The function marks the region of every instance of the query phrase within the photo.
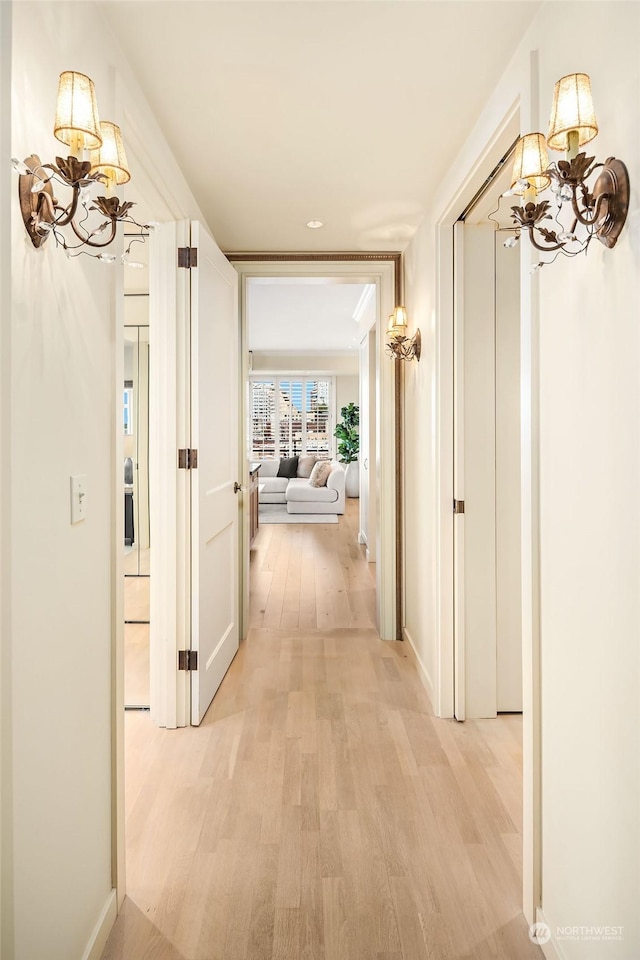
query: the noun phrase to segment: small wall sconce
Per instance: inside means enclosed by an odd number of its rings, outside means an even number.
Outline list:
[[[612,157],[602,163],[578,150],[598,134],[588,74],[577,73],[563,77],[555,85],[549,130],[546,139],[542,133],[531,133],[522,137],[516,147],[511,187],[503,196],[522,195],[522,205],[512,207],[515,234],[503,243],[508,247],[516,246],[523,229],[527,231],[531,243],[538,251],[565,255],[574,256],[586,251],[594,236],[609,249],[614,247],[626,220],[629,202],[629,178],[625,163]],[[565,159],[549,164],[547,149],[565,152]],[[551,199],[539,199],[538,194],[550,189]],[[546,264],[544,260],[532,266],[532,273]],[[560,220],[567,209],[565,203],[570,211],[570,219]],[[597,172],[592,188],[586,182]]]
[[[397,306],[390,316],[387,331],[388,341],[386,346],[388,355],[394,359],[409,361],[413,359],[420,360],[421,350],[421,334],[418,328],[413,337],[407,336],[407,312],[404,306]]]
[[[119,221],[132,224],[140,229],[140,236],[131,241],[122,259],[131,266],[140,265],[128,259],[133,242],[144,242],[143,233],[147,228],[133,219],[129,211],[135,205],[131,202],[122,202],[112,194],[113,187],[127,182],[131,179],[120,128],[112,122],[99,120],[94,83],[87,75],[73,71],[65,71],[60,75],[53,135],[69,147],[70,155],[66,158],[56,157],[56,163],[42,163],[36,153],[21,161],[14,158],[11,163],[19,175],[19,199],[25,227],[34,246],[39,249],[51,234],[69,257],[87,254],[109,264],[117,259],[115,255],[106,253],[89,254],[85,248],[106,248],[114,241]],[[65,207],[54,195],[54,182],[71,190],[71,198]],[[96,185],[103,188],[105,195],[92,198],[91,189]],[[68,240],[63,230],[67,226],[74,238]]]

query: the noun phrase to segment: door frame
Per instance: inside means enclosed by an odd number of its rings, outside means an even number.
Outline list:
[[[453,496],[465,501],[464,468],[464,391],[465,387],[464,366],[464,312],[465,308],[464,293],[464,221],[457,220],[453,225],[453,419],[453,464],[452,468]],[[460,722],[466,720],[466,666],[465,595],[465,530],[464,515],[453,516],[453,615],[452,620],[453,642],[453,717]]]
[[[243,487],[248,488],[248,469],[246,428],[248,412],[247,384],[249,371],[246,306],[247,281],[252,278],[295,276],[319,276],[374,284],[377,289],[377,364],[380,410],[393,412],[392,416],[377,418],[377,460],[376,467],[379,494],[377,516],[378,539],[376,577],[379,631],[382,640],[402,639],[402,522],[401,479],[397,482],[396,462],[401,470],[402,458],[398,454],[398,445],[401,438],[397,367],[384,353],[386,326],[383,319],[392,312],[399,300],[401,277],[401,255],[397,253],[325,253],[320,254],[308,253],[226,253],[227,257],[238,272],[240,280],[241,418],[241,456],[243,460]],[[243,510],[241,636],[246,636],[249,620],[249,533],[248,512]]]
[[[454,343],[455,315],[454,226],[461,212],[467,207],[498,162],[522,129],[536,127],[536,96],[516,98],[497,120],[490,135],[482,141],[467,171],[448,200],[436,225],[436,261],[437,303],[436,374],[438,382],[438,508],[436,517],[438,562],[437,567],[437,651],[436,712],[439,717],[454,717],[454,536],[454,388],[455,366]],[[534,253],[527,244],[521,248],[521,325],[521,540],[523,715],[523,911],[528,923],[534,923],[541,900],[541,734],[540,639],[539,412],[539,316],[536,284],[529,273]],[[537,91],[537,63],[533,55],[526,81],[529,90]]]
[[[151,228],[149,239],[149,293],[159,306],[154,315],[150,309],[150,402],[170,417],[162,423],[174,433],[170,448],[169,470],[162,490],[161,471],[150,461],[150,497],[155,505],[159,496],[178,495],[178,484],[187,482],[184,476],[175,480],[176,437],[187,413],[176,410],[176,394],[171,392],[176,380],[176,349],[184,356],[186,331],[177,325],[179,310],[188,316],[188,277],[176,277],[176,249],[188,243],[189,234],[186,225],[192,220],[207,222],[158,125],[151,115],[141,91],[118,74],[114,79],[114,107],[122,118],[130,163],[135,172],[135,189]],[[111,556],[112,590],[111,658],[112,704],[111,790],[112,884],[116,890],[118,912],[126,894],[124,682],[123,565],[121,535],[123,527],[121,405],[123,337],[123,280],[116,274],[113,293],[114,351],[112,358],[113,380],[113,516]],[[150,664],[151,705],[157,707],[156,724],[170,728],[187,725],[189,701],[188,672],[182,672],[174,683],[178,643],[156,641],[154,624],[150,629],[150,646],[154,647],[155,666]],[[189,623],[175,601],[178,551],[182,568],[187,546],[184,529],[187,518],[181,518],[179,529],[156,531],[152,558],[170,558],[168,567],[151,571],[151,592],[170,582],[174,603],[165,610],[175,636],[179,621],[185,631]],[[169,456],[166,445],[157,456]]]
[[[190,444],[190,412],[188,398],[178,391],[178,370],[182,368],[186,377],[190,366],[190,275],[188,270],[178,271],[176,264],[176,249],[190,244],[190,220],[163,223],[151,232],[149,261],[151,390],[150,405],[157,413],[150,425],[150,493],[156,506],[151,515],[151,535],[154,546],[151,557],[150,608],[150,692],[151,720],[155,725],[171,729],[188,725],[190,718],[190,673],[177,670],[177,650],[189,647],[191,624],[189,571],[190,567],[190,513],[188,491],[190,481],[189,472],[176,470],[177,450]],[[165,517],[173,518],[173,522],[166,522]]]

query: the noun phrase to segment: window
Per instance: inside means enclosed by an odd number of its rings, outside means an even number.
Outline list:
[[[328,376],[322,378],[286,375],[282,377],[273,375],[264,377],[253,376],[250,382],[250,415],[251,423],[249,455],[251,459],[276,459],[314,454],[320,459],[330,459],[333,455],[333,431],[334,427],[333,404],[334,379]]]

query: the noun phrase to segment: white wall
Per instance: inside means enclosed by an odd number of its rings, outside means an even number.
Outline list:
[[[431,221],[420,228],[405,255],[405,301],[413,328],[421,329],[422,345],[420,361],[404,364],[404,442],[405,458],[404,481],[404,536],[405,552],[404,575],[404,627],[407,638],[413,645],[431,701],[435,706],[438,671],[437,621],[437,553],[438,549],[437,528],[438,489],[437,474],[437,423],[438,409],[436,391],[435,250],[435,228]]]
[[[12,594],[14,854],[15,955],[23,960],[80,958],[111,892],[111,523],[111,453],[114,385],[111,381],[113,326],[110,307],[113,272],[88,257],[69,261],[49,243],[43,251],[33,249],[15,203],[13,209],[12,404]],[[110,116],[112,83],[107,70],[77,54],[86,48],[85,18],[72,18],[43,4],[38,11],[38,30],[34,32],[31,5],[14,5],[13,118],[12,150],[21,159],[36,149],[44,158],[54,155],[51,128],[59,72],[70,62],[94,77],[103,114]],[[82,473],[88,475],[87,520],[71,527],[69,520],[69,476]],[[60,50],[60,63],[50,54]]]
[[[341,420],[340,414],[341,408],[351,403],[358,405],[360,401],[359,394],[359,375],[336,375],[336,420]]]
[[[10,520],[10,458],[3,455],[0,459],[0,715],[2,719],[0,726],[0,955],[9,958],[13,935],[12,912],[12,802],[11,765],[12,747],[10,618],[11,586],[9,573],[11,561]],[[0,2],[0,450],[6,450],[10,439],[11,385],[11,323],[11,225],[12,175],[8,160],[11,154],[11,5]]]
[[[640,955],[640,816],[640,715],[639,711],[640,561],[640,333],[638,306],[640,302],[640,151],[638,113],[640,98],[640,4],[594,4],[571,27],[579,56],[569,57],[555,13],[544,20],[551,42],[540,45],[541,120],[548,111],[554,81],[576,65],[592,75],[593,94],[601,133],[590,146],[600,160],[615,154],[628,164],[632,190],[629,223],[612,252],[595,241],[586,259],[560,261],[540,273],[540,415],[542,715],[543,909],[550,925],[624,925],[623,942],[561,942],[562,953],[569,960],[629,960]]]
[[[639,421],[640,348],[638,319],[640,250],[639,165],[637,107],[640,97],[640,71],[636,45],[640,32],[640,5],[596,2],[584,5],[578,18],[575,4],[556,3],[544,5],[441,190],[442,206],[419,230],[406,255],[407,307],[423,334],[423,361],[409,366],[406,384],[406,452],[407,567],[406,624],[429,678],[438,675],[439,627],[434,596],[444,572],[436,564],[440,512],[452,494],[438,487],[439,411],[448,398],[440,393],[434,351],[446,332],[438,327],[436,223],[496,128],[497,117],[520,97],[525,116],[532,108],[532,128],[546,130],[554,80],[578,69],[590,73],[601,134],[590,146],[601,160],[614,153],[628,164],[632,184],[630,218],[614,252],[594,241],[586,258],[561,259],[542,270],[533,283],[539,285],[540,371],[534,386],[540,390],[540,528],[542,743],[542,909],[555,937],[558,955],[566,960],[632,960],[640,954],[637,902],[639,885],[639,789],[638,638],[640,634],[640,502],[635,494],[640,484]],[[623,941],[558,940],[558,926],[624,925]],[[529,51],[539,49],[540,84],[528,85]]]
[[[358,376],[358,353],[356,349],[352,352],[339,354],[335,353],[322,354],[318,353],[291,353],[253,352],[253,373],[262,370],[275,371],[284,370],[307,371],[311,372],[316,371],[330,372],[337,375]]]
[[[15,945],[6,936],[1,955],[8,960],[80,960],[102,916],[112,919],[115,900],[112,893],[112,641],[119,620],[116,597],[122,591],[113,557],[121,554],[121,449],[122,303],[115,300],[118,270],[86,257],[69,260],[49,242],[41,252],[34,249],[24,229],[11,183],[12,239],[11,390],[10,448],[3,435],[3,463],[10,462],[12,508],[10,597],[12,605],[11,674],[13,758],[3,756],[3,783],[13,776],[13,816],[5,831],[13,835],[13,873],[2,893],[9,918],[14,913]],[[45,160],[64,150],[51,135],[59,72],[71,68],[85,71],[95,80],[101,116],[118,120],[117,90],[126,90],[128,116],[145,115],[138,135],[157,147],[158,170],[174,163],[96,6],[72,3],[21,3],[13,5],[13,123],[10,149],[21,159],[35,150]],[[88,479],[88,516],[81,524],[69,525],[69,477],[84,472]],[[185,195],[184,182],[175,177],[173,197]],[[2,175],[9,165],[3,140]],[[3,517],[9,493],[3,488]],[[193,202],[183,214],[198,213]],[[3,531],[3,587],[6,578]],[[7,391],[3,375],[3,410]]]

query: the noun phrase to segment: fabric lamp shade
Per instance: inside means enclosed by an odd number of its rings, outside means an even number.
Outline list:
[[[96,97],[93,81],[84,74],[71,71],[66,71],[60,74],[54,131],[54,136],[61,142],[70,146],[92,150],[100,147],[102,143]]]
[[[407,312],[405,306],[396,306],[393,314],[395,322],[396,327],[403,327],[403,328],[407,326]]]
[[[102,139],[102,146],[91,153],[91,173],[98,172],[104,174],[112,184],[122,185],[128,182],[131,178],[129,170],[120,127],[110,121],[101,121],[100,128]]]
[[[568,145],[568,135],[570,131],[577,131],[579,136],[579,145],[582,146],[592,140],[599,132],[594,110],[589,76],[582,73],[575,73],[562,78],[555,83],[553,104],[547,141],[548,148],[557,151],[566,150]]]
[[[516,146],[511,186],[513,190],[520,180],[528,181],[538,192],[547,188],[550,183],[550,177],[544,174],[549,165],[547,147],[544,135],[540,133],[530,133],[520,138]],[[525,192],[523,188],[516,192]]]
[[[388,327],[387,331],[388,335],[394,337],[406,335],[407,321],[407,316],[406,309],[402,306],[398,306],[389,317]]]

